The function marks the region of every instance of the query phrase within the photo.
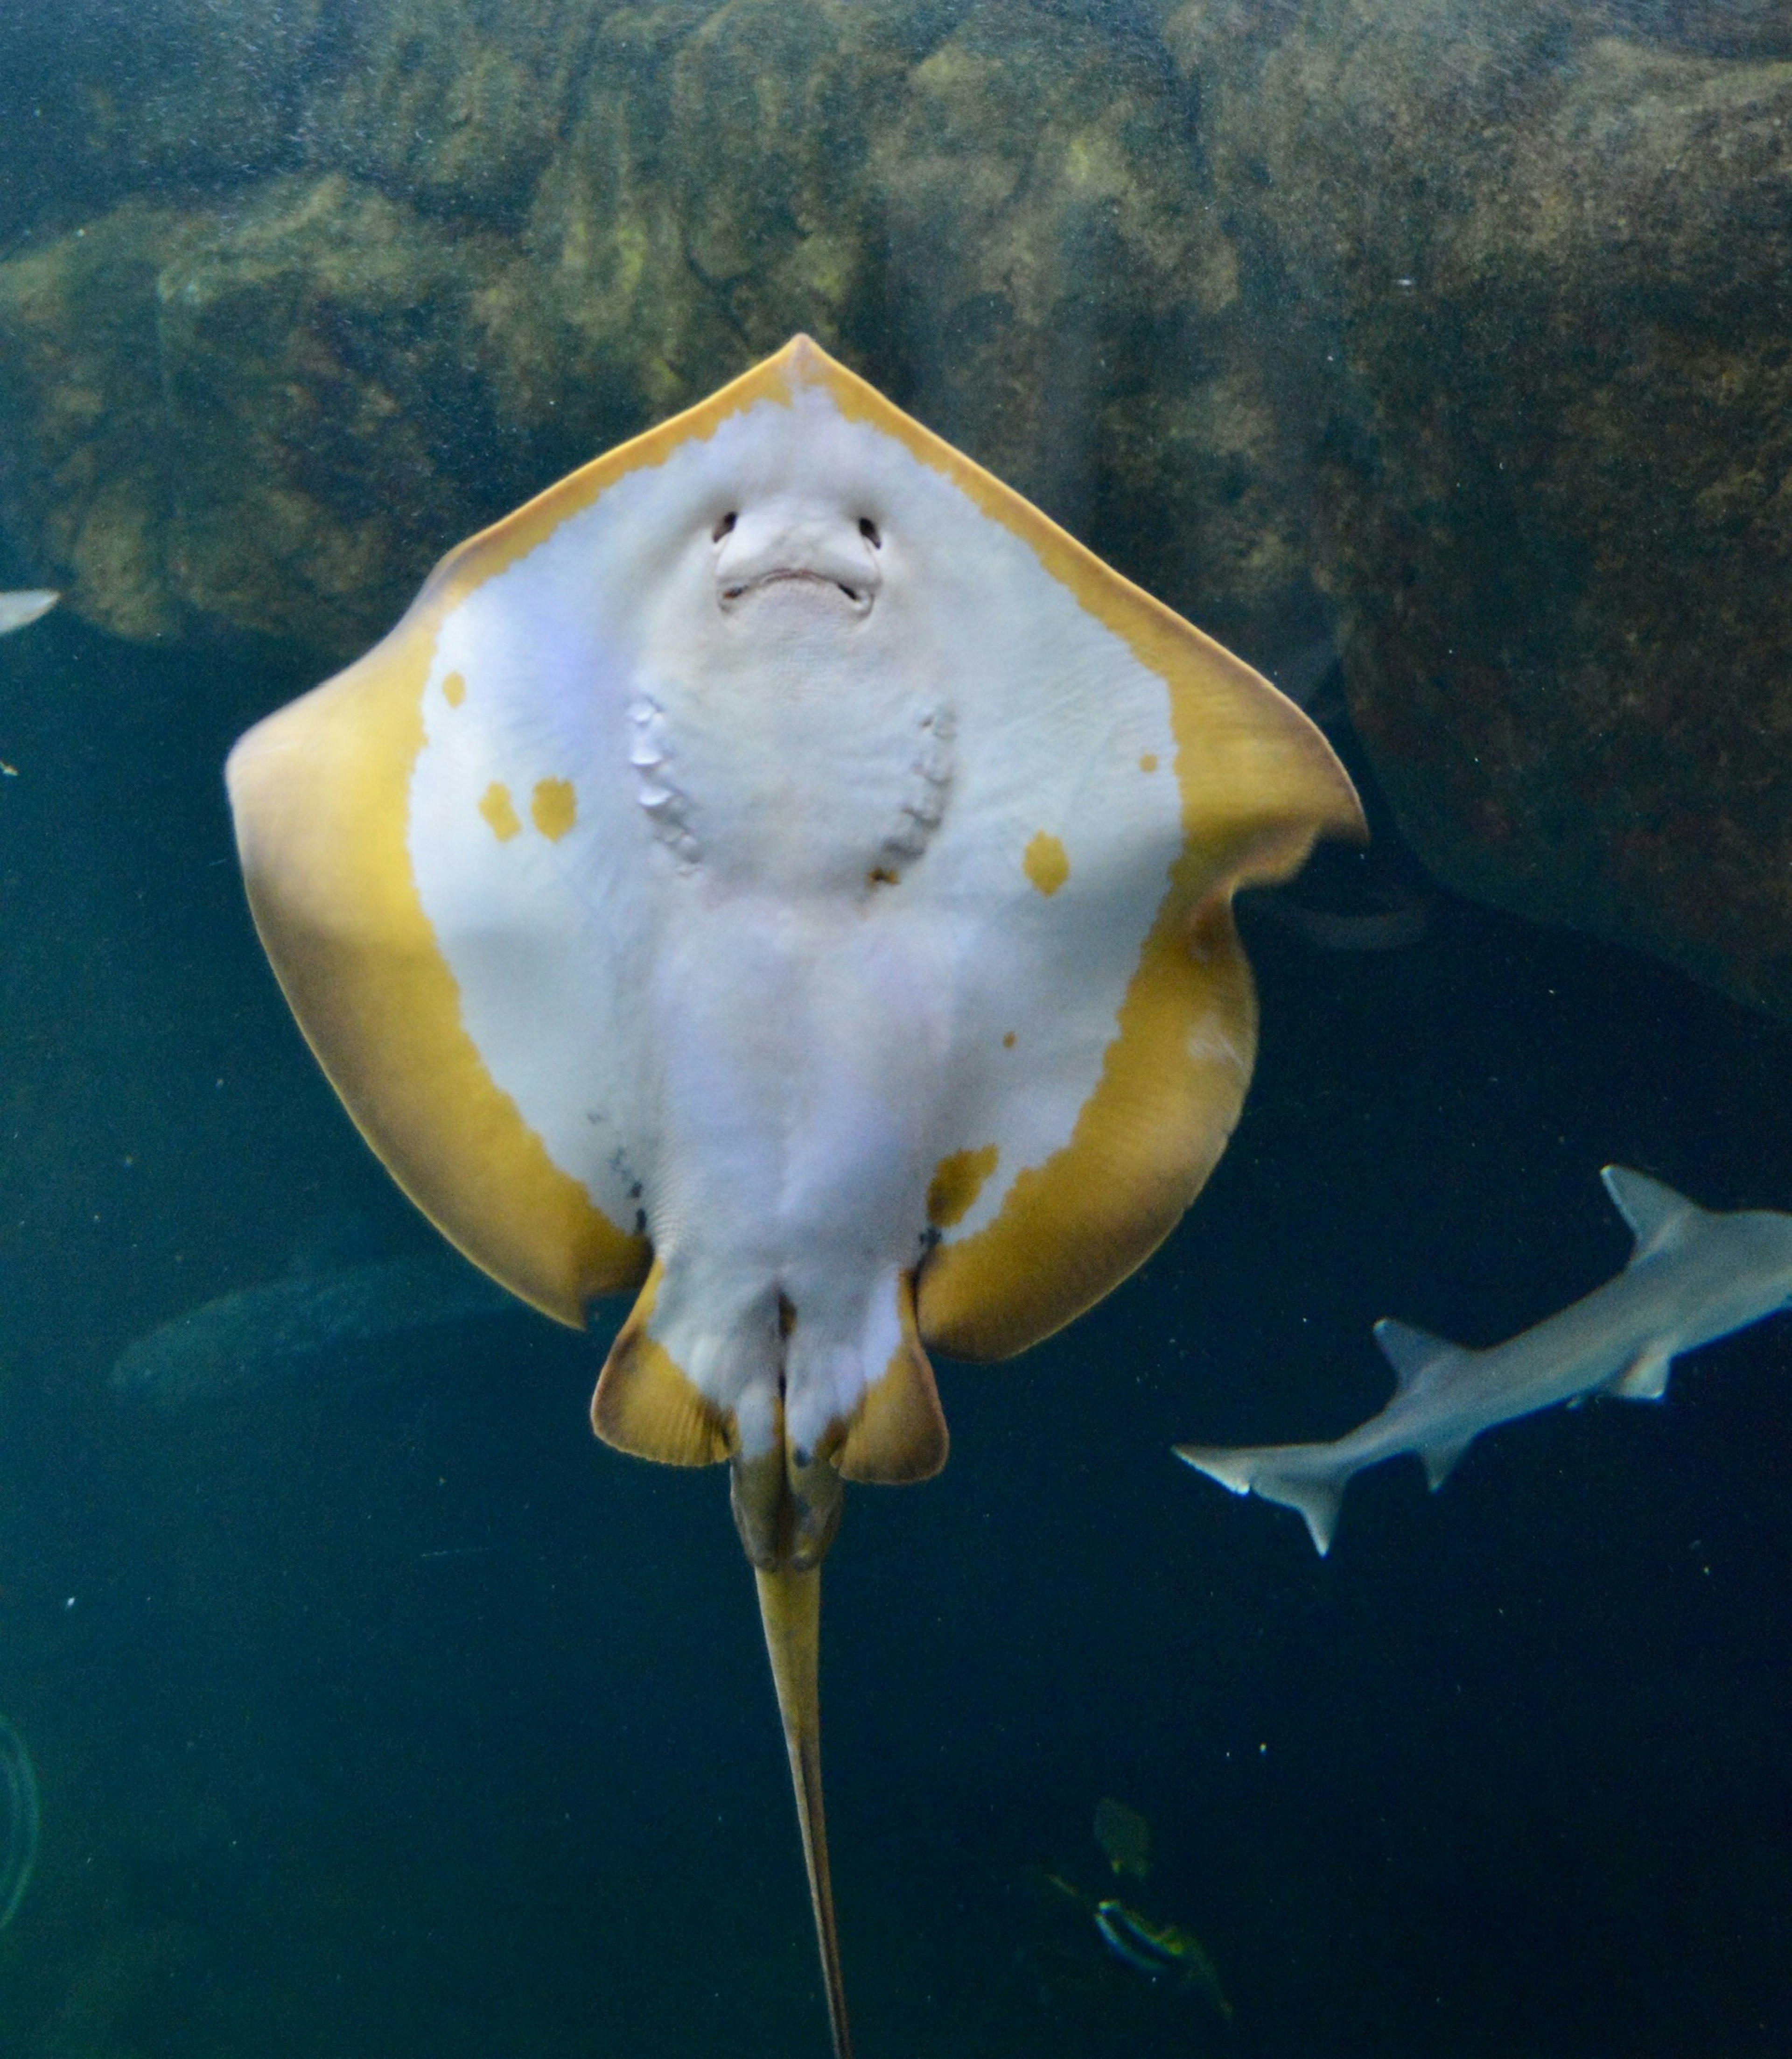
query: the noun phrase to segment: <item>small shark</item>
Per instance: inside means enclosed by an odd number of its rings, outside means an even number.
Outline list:
[[[0,591],[0,636],[12,632],[36,620],[55,605],[60,596],[58,592],[48,590]]]
[[[332,1351],[387,1337],[507,1312],[522,1305],[506,1290],[448,1249],[318,1271],[300,1265],[285,1277],[225,1294],[172,1320],[127,1347],[113,1365],[111,1382],[115,1391],[170,1410],[216,1400],[319,1362]]]
[[[1396,1372],[1396,1393],[1380,1413],[1336,1442],[1251,1448],[1174,1447],[1178,1456],[1238,1495],[1251,1493],[1299,1511],[1321,1556],[1329,1552],[1346,1484],[1357,1472],[1401,1453],[1417,1454],[1436,1491],[1478,1435],[1503,1423],[1596,1392],[1637,1400],[1661,1400],[1675,1357],[1762,1320],[1792,1304],[1792,1214],[1763,1210],[1714,1213],[1644,1174],[1611,1165],[1600,1176],[1637,1242],[1625,1270],[1569,1307],[1498,1346],[1472,1350],[1389,1319],[1375,1324],[1375,1337]]]

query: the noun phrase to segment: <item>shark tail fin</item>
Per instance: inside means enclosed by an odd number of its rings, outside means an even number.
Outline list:
[[[1404,1395],[1416,1388],[1436,1368],[1467,1355],[1464,1348],[1420,1328],[1385,1318],[1374,1324],[1375,1340],[1395,1372],[1397,1391]]]
[[[1679,1223],[1703,1213],[1696,1205],[1665,1184],[1636,1172],[1612,1164],[1603,1168],[1600,1177],[1612,1201],[1635,1236],[1639,1253],[1657,1245]]]
[[[1354,1468],[1347,1464],[1340,1466],[1323,1444],[1253,1448],[1210,1448],[1191,1445],[1174,1446],[1175,1456],[1237,1495],[1252,1494],[1297,1511],[1305,1520],[1316,1550],[1322,1556],[1328,1555],[1337,1523],[1345,1487]]]

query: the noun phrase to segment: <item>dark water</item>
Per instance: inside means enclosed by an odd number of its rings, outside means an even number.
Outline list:
[[[1385,1398],[1370,1321],[1392,1312],[1475,1343],[1509,1335],[1615,1271],[1627,1245],[1595,1177],[1607,1159],[1651,1169],[1709,1204],[1792,1206],[1792,1039],[1647,963],[1449,903],[1422,945],[1386,956],[1324,954],[1268,924],[1254,934],[1266,1034],[1246,1121],[1202,1201],[1146,1272],[1070,1333],[1011,1367],[942,1369],[953,1460],[924,1489],[854,1491],[828,1575],[824,1687],[830,1809],[848,1972],[862,2053],[1564,2059],[1792,2050],[1792,1842],[1786,1628],[1792,1604],[1792,1325],[1769,1323],[1683,1364],[1667,1404],[1557,1412],[1488,1438],[1435,1499],[1409,1461],[1360,1480],[1326,1563],[1290,1514],[1234,1500],[1171,1461],[1170,1443],[1334,1434]],[[187,1306],[277,1274],[321,1223],[352,1212],[402,1251],[427,1243],[317,1077],[264,968],[239,898],[217,768],[229,739],[301,683],[280,663],[158,659],[55,617],[0,650],[1,898],[0,1707],[31,1745],[44,1794],[39,1872],[0,1949],[0,2050],[37,2058],[821,2053],[826,2038],[780,1738],[722,1477],[642,1467],[593,1444],[584,1413],[602,1344],[519,1316],[350,1348],[308,1373],[181,1413],[133,1408],[107,1381],[120,1348]],[[1204,1939],[1237,2006],[1234,2029],[1121,1966],[1043,1870],[1097,1884],[1092,1809],[1111,1794],[1150,1817],[1158,1857],[1148,1897]]]

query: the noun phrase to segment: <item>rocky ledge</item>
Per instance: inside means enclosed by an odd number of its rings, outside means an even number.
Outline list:
[[[165,0],[122,21],[111,0],[68,0],[94,34],[0,26],[0,518],[18,575],[62,586],[89,619],[137,639],[278,635],[334,663],[386,627],[442,548],[597,450],[685,404],[804,327],[1157,592],[1274,672],[1332,639],[1357,727],[1412,842],[1437,875],[1466,893],[1653,950],[1732,993],[1792,1018],[1792,38],[1778,0],[1703,9],[1676,0],[1190,0],[1184,5],[948,0],[374,0],[349,11],[318,0]]]

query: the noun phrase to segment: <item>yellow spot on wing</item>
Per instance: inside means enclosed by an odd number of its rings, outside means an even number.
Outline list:
[[[537,829],[550,841],[558,841],[574,826],[577,819],[577,802],[574,787],[570,781],[557,779],[546,779],[536,783],[531,802],[531,817]]]
[[[1071,869],[1068,857],[1059,838],[1042,830],[1030,841],[1023,856],[1023,868],[1030,882],[1041,894],[1048,897],[1055,894],[1068,878]]]
[[[973,1205],[983,1184],[995,1170],[998,1161],[998,1147],[992,1143],[979,1149],[960,1150],[944,1158],[937,1166],[928,1193],[928,1209],[930,1222],[937,1228],[950,1228],[960,1221]]]
[[[1148,774],[1156,771],[1159,762],[1156,754],[1148,752],[1142,755],[1139,760],[1140,769]]]
[[[1011,1030],[1005,1033],[1002,1040],[1004,1049],[1013,1049],[1017,1041],[1015,1032]]]
[[[443,682],[443,697],[451,707],[459,707],[464,700],[466,693],[466,683],[463,675],[457,671],[449,674]]]
[[[519,833],[522,826],[507,786],[495,781],[489,786],[479,804],[479,811],[500,842],[507,842]]]

